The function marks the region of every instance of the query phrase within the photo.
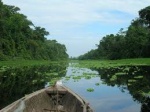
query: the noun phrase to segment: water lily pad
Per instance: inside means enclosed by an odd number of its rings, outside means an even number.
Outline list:
[[[89,92],[93,92],[95,90],[92,88],[88,88],[87,91]]]
[[[99,83],[95,83],[96,86],[99,86],[101,84]]]

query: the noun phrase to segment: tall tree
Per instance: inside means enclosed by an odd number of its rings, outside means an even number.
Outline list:
[[[104,36],[100,41],[98,47],[95,51],[97,52],[99,58],[115,59],[128,58],[135,58],[150,57],[150,20],[150,6],[140,10],[139,13],[139,18],[134,19],[131,23],[131,24],[125,32],[121,29],[118,34],[112,34]],[[86,57],[90,55],[90,52],[87,53],[81,56],[83,60],[85,57],[86,59],[90,59],[90,57]]]
[[[139,16],[143,21],[145,25],[147,25],[150,29],[150,6],[149,6],[145,8],[140,10],[139,12]]]
[[[0,1],[0,60],[16,58],[33,59],[47,59],[54,60],[63,59],[67,59],[68,57],[65,46],[57,42],[54,42],[50,40],[48,41],[52,43],[53,44],[48,44],[47,41],[46,36],[50,34],[49,33],[46,29],[39,26],[34,26],[34,24],[29,20],[28,20],[26,16],[20,13],[19,12],[20,9],[17,7],[13,6],[5,5]]]

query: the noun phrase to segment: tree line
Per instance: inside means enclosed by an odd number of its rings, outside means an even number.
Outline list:
[[[139,12],[139,17],[135,18],[131,23],[127,30],[125,31],[121,28],[119,32],[116,34],[111,34],[107,35],[102,38],[97,46],[97,49],[94,49],[78,57],[80,59],[114,59],[133,58],[149,58],[150,56],[150,6],[149,6],[142,9]]]
[[[68,58],[68,54],[66,53],[66,49],[65,45],[59,43],[55,40],[47,40],[46,37],[49,33],[46,29],[39,26],[35,26],[31,21],[26,18],[28,17],[18,12],[21,10],[18,7],[9,5],[3,4],[4,3],[0,0],[0,60],[17,59],[40,59],[53,60],[66,59]]]

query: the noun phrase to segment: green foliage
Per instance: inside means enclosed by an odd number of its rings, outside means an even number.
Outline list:
[[[101,84],[99,83],[95,83],[96,86],[99,86]]]
[[[139,18],[132,20],[131,24],[125,32],[122,28],[121,28],[119,32],[116,34],[111,34],[107,35],[102,38],[97,46],[97,49],[89,51],[89,52],[84,54],[84,55],[79,56],[78,60],[79,59],[109,59],[114,60],[118,59],[131,58],[149,58],[150,56],[150,51],[149,53],[150,45],[150,6],[147,7],[139,11]]]
[[[85,53],[85,54],[78,57],[78,59],[82,60],[91,59],[97,59],[98,57],[98,53],[97,52],[99,51],[95,50],[92,49],[92,50],[87,53]]]
[[[142,66],[146,65],[144,66],[149,66],[150,64],[150,58],[139,58],[135,59],[128,59],[112,60],[85,60],[75,61],[79,64],[74,64],[75,67],[90,68],[101,68],[101,69],[114,67],[117,68],[121,66]],[[123,71],[116,74],[117,75],[123,75],[130,70],[128,69],[130,68],[126,67],[127,68],[123,69]]]
[[[94,89],[92,88],[88,88],[87,91],[90,92],[94,92]]]
[[[63,45],[54,40],[48,40],[47,41],[46,36],[49,35],[49,31],[48,33],[45,28],[35,26],[30,20],[28,20],[26,16],[18,12],[20,10],[18,7],[6,5],[1,2],[0,3],[0,60],[4,60],[21,59],[36,59],[55,60],[63,60],[68,58],[68,54],[66,53],[66,49],[65,45]]]
[[[147,25],[150,29],[150,6],[149,6],[145,8],[140,10],[139,13],[139,15],[145,25]]]
[[[117,80],[117,76],[115,75],[113,75],[110,79],[110,81],[116,81]]]

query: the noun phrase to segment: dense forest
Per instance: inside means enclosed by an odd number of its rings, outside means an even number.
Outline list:
[[[55,60],[66,59],[68,58],[68,54],[66,52],[66,46],[59,43],[55,40],[48,40],[47,41],[46,36],[50,34],[46,31],[46,29],[38,26],[36,26],[29,20],[28,20],[26,16],[18,12],[21,10],[17,7],[3,4],[4,3],[0,0],[0,60],[19,59],[36,59]]]
[[[149,6],[145,8],[140,10],[139,13],[139,17],[133,20],[132,20],[131,24],[125,32],[123,28],[119,29],[121,30],[116,34],[111,34],[107,35],[102,38],[97,46],[97,49],[94,49],[78,57],[78,58],[82,60],[83,59],[114,59],[133,58],[146,58],[150,57],[150,6]]]

